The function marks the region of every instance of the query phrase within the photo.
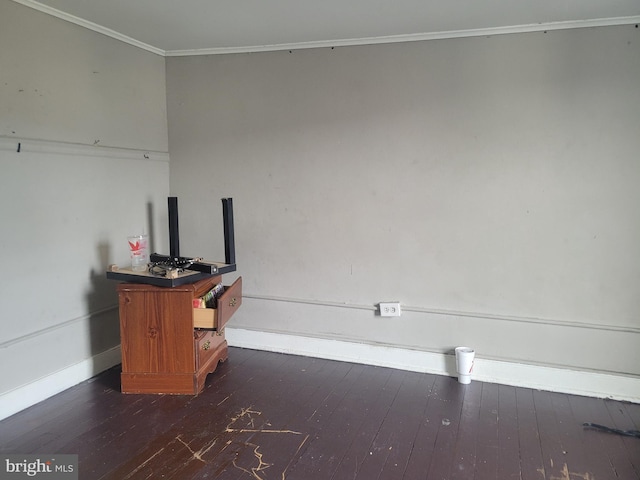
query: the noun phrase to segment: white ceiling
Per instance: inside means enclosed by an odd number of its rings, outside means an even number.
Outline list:
[[[23,4],[131,43],[163,55],[239,52],[361,44],[428,39],[606,25],[640,23],[640,0],[39,0],[13,0]]]

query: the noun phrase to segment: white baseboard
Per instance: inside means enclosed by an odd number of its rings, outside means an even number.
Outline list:
[[[455,360],[453,355],[406,349],[384,345],[376,345],[233,328],[228,326],[225,330],[227,340],[230,346],[313,357],[449,376],[455,376]],[[492,360],[476,357],[474,364],[473,380],[572,394],[640,403],[640,379],[628,376]],[[121,362],[121,346],[116,346],[91,358],[0,395],[0,416],[1,420],[84,381]]]
[[[76,364],[0,395],[0,421],[16,413],[84,381],[89,379],[101,372],[121,363],[121,351],[119,345]]]
[[[230,346],[313,357],[394,368],[404,370],[450,376],[456,376],[455,360],[454,355],[406,349],[391,346],[366,344],[352,342],[242,329],[227,327],[225,331],[227,340]],[[475,357],[472,378],[474,380],[549,391],[634,402],[640,404],[640,379],[630,376],[566,369],[562,368],[492,360]]]

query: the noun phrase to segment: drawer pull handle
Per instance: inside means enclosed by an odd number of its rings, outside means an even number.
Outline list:
[[[237,301],[236,297],[233,297],[229,302],[229,306],[231,307],[235,307],[237,303]]]
[[[210,341],[208,340],[203,344],[202,349],[205,350],[209,350],[210,348]]]

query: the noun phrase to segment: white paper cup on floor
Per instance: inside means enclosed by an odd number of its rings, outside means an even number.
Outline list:
[[[471,375],[473,368],[475,354],[474,350],[468,347],[455,347],[456,363],[456,367],[458,375],[458,381],[462,384],[469,384],[471,381]]]

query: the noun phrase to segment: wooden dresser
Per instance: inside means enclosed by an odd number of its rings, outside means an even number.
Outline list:
[[[160,287],[146,284],[124,283],[118,285],[122,362],[121,384],[123,393],[196,394],[202,390],[207,375],[215,370],[219,362],[227,360],[228,349],[224,334],[224,326],[242,303],[242,277],[238,278],[231,286],[225,288],[214,309],[193,308],[193,300],[201,297],[221,281],[221,276],[213,276],[191,284],[174,287]]]

